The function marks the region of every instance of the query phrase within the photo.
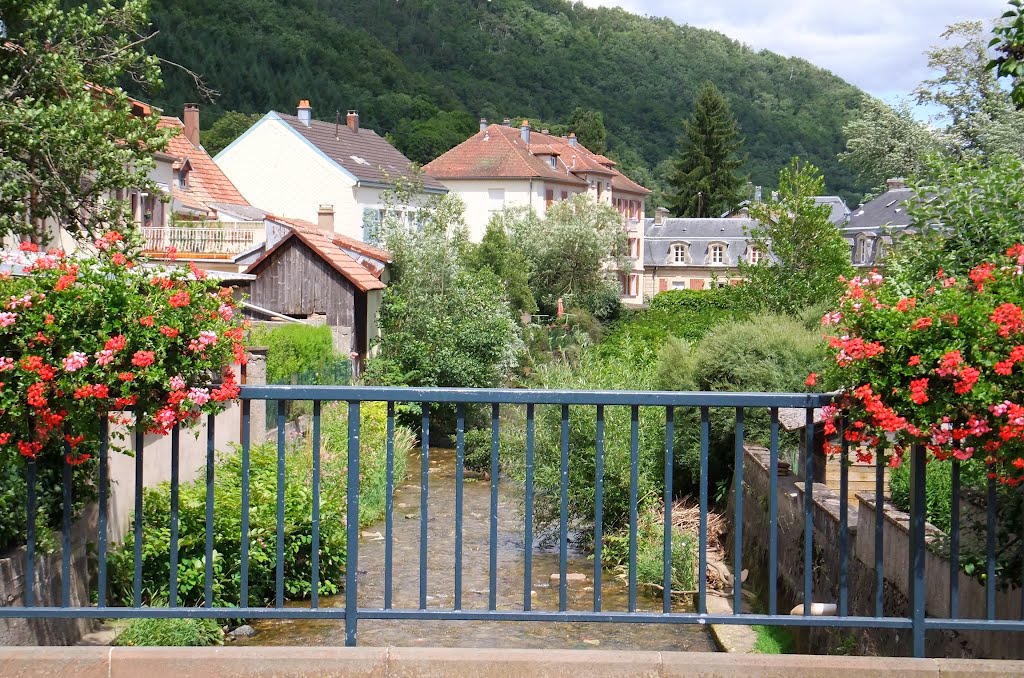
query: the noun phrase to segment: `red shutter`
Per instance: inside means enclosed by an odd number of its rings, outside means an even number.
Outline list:
[[[545,203],[547,207],[550,207],[553,202],[554,191],[551,189],[547,189],[545,192]]]
[[[659,280],[658,288],[659,292],[667,291],[669,286],[669,282],[667,278],[663,278]]]
[[[734,285],[739,285],[741,281],[740,279],[733,279],[731,280],[730,281],[730,285],[736,286]]]
[[[690,282],[690,289],[698,290],[703,289],[704,285],[704,279],[690,279],[689,284]]]
[[[568,191],[561,191],[561,200],[563,200],[563,201],[568,199]]]

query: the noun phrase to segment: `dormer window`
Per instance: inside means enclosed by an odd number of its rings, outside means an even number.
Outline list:
[[[552,168],[556,168],[557,170],[557,157],[553,155],[549,157],[549,163]]]
[[[751,248],[749,255],[749,263],[753,265],[759,264],[762,255],[760,250],[756,248]]]
[[[685,244],[678,243],[671,245],[671,255],[670,260],[672,263],[681,264],[686,262],[687,248]]]
[[[868,263],[868,254],[870,250],[868,241],[866,237],[862,236],[857,239],[857,261],[861,263]]]
[[[725,262],[725,246],[721,244],[712,244],[709,248],[709,253],[708,260],[710,264],[717,265],[723,265]]]

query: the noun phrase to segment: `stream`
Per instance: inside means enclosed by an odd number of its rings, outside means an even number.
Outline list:
[[[715,646],[704,626],[693,624],[635,624],[584,622],[501,622],[416,620],[359,620],[358,645],[569,649],[594,647],[637,650],[715,651]],[[454,603],[455,503],[455,450],[431,448],[428,495],[428,608],[452,608]],[[407,475],[411,482],[398,485],[394,494],[393,547],[393,608],[419,608],[420,489],[418,483],[421,458],[418,451],[410,455]],[[488,609],[490,482],[466,477],[464,489],[462,609]],[[505,478],[499,483],[497,567],[497,609],[521,610],[523,598],[523,523],[520,505],[521,488]],[[344,620],[260,620],[252,623],[257,634],[236,644],[261,645],[342,646],[345,638]],[[362,530],[358,558],[358,599],[360,607],[383,608],[385,525],[384,520]],[[549,577],[559,571],[557,544],[553,549],[534,547],[532,571],[534,610],[558,610],[558,587]],[[585,574],[585,583],[568,583],[568,610],[593,609],[593,563],[583,554],[569,549],[568,572]],[[628,598],[627,583],[608,570],[602,577],[602,606],[605,611],[626,611]],[[662,600],[638,594],[639,611],[661,611]],[[343,596],[321,598],[321,607],[344,607]],[[692,607],[676,603],[675,611],[692,611]]]

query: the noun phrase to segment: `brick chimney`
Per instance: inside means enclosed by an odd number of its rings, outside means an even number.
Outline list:
[[[308,100],[303,99],[299,102],[297,110],[297,116],[302,124],[306,126],[310,126],[312,109]]]
[[[886,181],[887,190],[893,190],[902,189],[906,188],[906,183],[905,179],[901,178],[891,178]]]
[[[334,232],[334,209],[332,204],[320,204],[318,211],[317,226],[322,230],[332,233]]]
[[[192,103],[185,103],[183,114],[184,132],[186,137],[192,144],[198,148],[200,144],[199,115],[199,105]]]
[[[346,120],[347,125],[353,132],[358,133],[359,129],[359,115],[357,110],[348,110]]]
[[[521,138],[525,144],[530,145],[530,135],[531,129],[528,119],[523,119],[520,129],[521,134]]]
[[[654,225],[662,225],[665,221],[669,215],[669,210],[663,207],[659,207],[655,209]]]
[[[486,129],[488,125],[487,119],[485,118],[480,118],[479,125],[479,131],[483,133]]]
[[[578,142],[576,136],[574,132],[570,132],[568,139],[568,142],[571,147],[576,147]]]

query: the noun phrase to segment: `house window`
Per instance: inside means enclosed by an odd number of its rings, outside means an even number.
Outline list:
[[[628,238],[630,256],[633,258],[637,258],[639,255],[639,238]]]
[[[857,261],[861,263],[868,263],[868,258],[869,246],[867,238],[862,236],[857,240]]]
[[[546,207],[550,207],[554,200],[554,191],[551,189],[547,189],[545,192],[545,203]]]
[[[709,263],[716,265],[721,265],[725,263],[725,246],[718,244],[714,244],[710,246],[709,257]]]
[[[673,280],[672,283],[672,289],[687,289],[687,281],[683,280]]]
[[[750,253],[750,263],[753,265],[758,265],[761,259],[761,253],[759,249],[755,248],[751,248]]]
[[[682,244],[674,244],[672,247],[672,253],[671,262],[678,264],[685,263],[686,259],[686,245]]]
[[[564,201],[568,199],[568,191],[561,191],[561,192],[560,196],[562,201]]]
[[[553,156],[549,156],[549,163],[552,168],[557,168],[557,157],[552,155]]]

